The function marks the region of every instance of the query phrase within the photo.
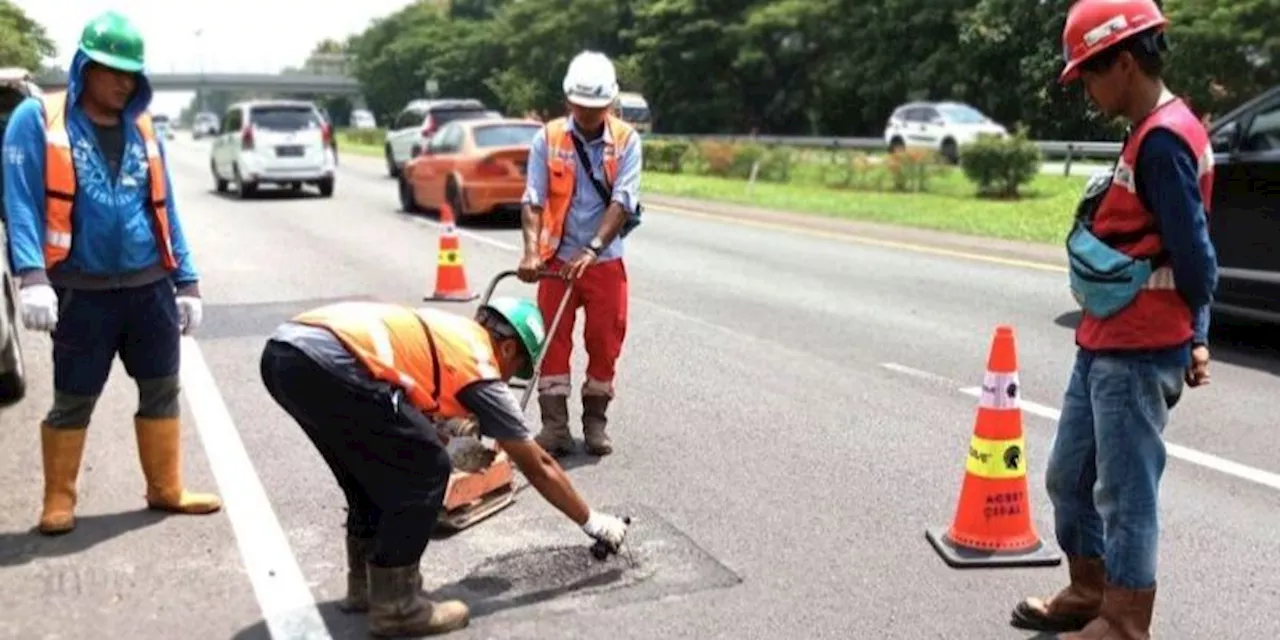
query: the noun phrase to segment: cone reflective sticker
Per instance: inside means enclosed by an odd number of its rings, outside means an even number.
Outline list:
[[[446,202],[442,207],[441,216],[446,222],[440,230],[437,252],[437,266],[434,293],[424,297],[424,301],[446,301],[463,302],[477,299],[479,294],[470,290],[467,283],[459,237],[453,222],[453,212]]]
[[[949,566],[957,568],[1053,566],[1061,563],[1061,555],[1042,541],[1032,521],[1027,479],[1027,453],[1023,430],[1015,339],[1012,327],[1001,326],[996,329],[981,390],[975,423],[968,447],[963,481],[952,523],[946,530],[934,529],[926,531],[926,538]]]

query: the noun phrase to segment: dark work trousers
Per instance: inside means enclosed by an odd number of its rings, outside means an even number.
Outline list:
[[[57,289],[60,308],[58,322],[52,335],[56,390],[73,395],[94,396],[102,392],[115,357],[118,353],[128,374],[135,379],[149,379],[177,375],[180,361],[180,326],[173,285],[166,279],[142,287],[102,291]]]
[[[55,404],[47,420],[54,427],[85,427],[97,398],[104,389],[115,357],[119,355],[128,375],[140,383],[141,398],[138,416],[152,418],[173,418],[180,414],[177,379],[180,360],[180,325],[173,284],[166,278],[140,287],[110,290],[55,289],[59,303],[59,319],[52,334]]]
[[[265,386],[276,402],[298,422],[332,471],[348,502],[347,532],[352,536],[375,539],[370,564],[385,567],[416,565],[423,554],[442,507],[451,469],[451,461],[433,429],[417,427],[398,414],[393,403],[390,386],[382,390],[361,388],[330,373],[297,348],[283,342],[268,341],[259,365]]]

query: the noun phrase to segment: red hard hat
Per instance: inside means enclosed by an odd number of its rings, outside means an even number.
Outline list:
[[[1060,82],[1066,83],[1075,80],[1078,75],[1078,66],[1100,52],[1138,33],[1154,29],[1162,29],[1167,20],[1153,0],[1078,0],[1069,10],[1062,38],[1065,67],[1060,76]]]

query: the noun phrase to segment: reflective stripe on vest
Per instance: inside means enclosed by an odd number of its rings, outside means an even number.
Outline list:
[[[476,381],[502,379],[489,335],[478,323],[468,318],[430,309],[415,310],[398,305],[368,302],[343,302],[315,309],[296,316],[292,322],[324,328],[332,332],[373,377],[403,389],[414,406],[431,416],[439,418],[459,418],[471,414],[456,398],[461,389]]]
[[[550,260],[554,255],[562,239],[569,210],[572,204],[576,186],[576,175],[581,163],[577,155],[567,118],[560,117],[545,124],[547,156],[547,187],[546,202],[541,215],[541,231],[539,239],[539,251],[543,260]],[[633,132],[633,127],[611,115],[606,118],[607,131],[603,158],[604,186],[610,189],[617,178],[618,158]]]
[[[66,92],[59,92],[43,97],[46,145],[45,156],[45,211],[46,231],[44,253],[45,269],[51,269],[69,255],[74,234],[72,211],[77,190],[77,184],[72,146],[66,122]],[[136,122],[144,142],[148,164],[149,197],[148,208],[152,215],[152,227],[162,264],[166,270],[175,270],[177,265],[172,246],[164,167],[150,115],[143,113]]]
[[[1136,257],[1153,258],[1164,255],[1164,247],[1156,225],[1156,216],[1145,207],[1137,193],[1137,179],[1135,173],[1138,151],[1146,134],[1156,128],[1163,128],[1174,133],[1184,141],[1189,149],[1198,149],[1199,186],[1207,217],[1212,201],[1214,172],[1212,148],[1204,126],[1181,100],[1174,98],[1164,103],[1136,126],[1124,145],[1109,187],[1098,206],[1093,223],[1093,233],[1123,253]],[[1091,350],[1164,348],[1183,344],[1192,337],[1192,311],[1177,291],[1172,269],[1165,263],[1153,270],[1142,290],[1128,306],[1105,319],[1096,318],[1085,312],[1076,331],[1076,340],[1083,347]]]

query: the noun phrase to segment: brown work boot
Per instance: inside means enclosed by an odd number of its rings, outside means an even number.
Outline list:
[[[1081,630],[1098,615],[1102,606],[1105,581],[1105,570],[1103,558],[1068,557],[1070,584],[1046,601],[1036,597],[1028,598],[1014,607],[1012,615],[1014,626],[1030,630],[1060,633]]]
[[[85,427],[65,428],[55,428],[42,423],[41,435],[44,481],[44,500],[38,528],[43,535],[55,535],[69,532],[76,526],[74,513],[77,500],[77,482],[85,444],[87,431]]]
[[[347,567],[347,593],[345,598],[338,603],[338,607],[341,611],[350,613],[367,611],[369,606],[369,587],[367,562],[373,546],[373,540],[348,535],[346,539]]]
[[[1137,590],[1125,589],[1108,584],[1105,589],[1100,615],[1077,633],[1060,634],[1059,640],[1149,640],[1156,588]]]
[[[610,396],[600,395],[584,395],[582,399],[583,407],[583,433],[587,451],[591,454],[599,456],[609,455],[613,450],[611,441],[606,433],[607,419],[607,408],[611,400]]]
[[[545,450],[554,456],[566,455],[574,453],[575,444],[569,429],[568,397],[564,395],[552,395],[540,394],[538,398],[541,410],[542,428],[535,440]]]
[[[469,624],[469,608],[465,603],[455,600],[436,603],[429,600],[421,590],[422,580],[417,563],[411,565],[396,567],[381,567],[371,564],[368,568],[369,574],[370,598],[368,624],[370,634],[376,637],[416,637],[446,633],[464,628]]]
[[[186,491],[182,478],[180,422],[178,418],[139,418],[135,419],[135,431],[140,460],[146,481],[146,501],[151,509],[176,513],[204,515],[218,512],[222,505],[221,499],[215,494]]]

